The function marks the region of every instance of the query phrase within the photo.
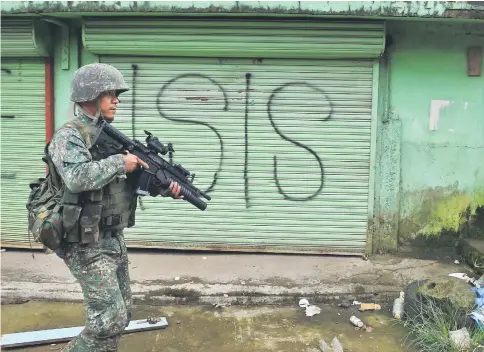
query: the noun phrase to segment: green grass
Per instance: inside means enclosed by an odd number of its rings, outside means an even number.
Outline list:
[[[465,352],[457,350],[452,344],[449,335],[449,331],[457,330],[463,327],[458,322],[460,320],[458,310],[448,307],[443,308],[431,301],[427,301],[420,306],[417,312],[406,319],[403,323],[409,331],[405,339],[405,343],[410,349],[422,352]],[[471,348],[464,351],[466,352],[484,352],[484,332],[476,329],[468,328],[469,333],[471,337]]]

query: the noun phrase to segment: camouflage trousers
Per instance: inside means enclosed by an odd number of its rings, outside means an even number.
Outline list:
[[[82,352],[117,351],[121,336],[131,317],[132,299],[129,277],[127,252],[124,237],[120,235],[101,237],[98,243],[85,245],[77,243],[66,244],[62,256],[70,271],[80,284],[83,292],[84,300],[85,327],[81,334],[71,341],[62,351]]]

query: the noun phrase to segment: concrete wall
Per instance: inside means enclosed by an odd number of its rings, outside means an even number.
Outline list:
[[[397,234],[402,241],[419,233],[434,234],[442,230],[451,229],[456,230],[459,221],[459,212],[463,211],[468,203],[481,202],[484,188],[484,73],[479,77],[468,77],[467,72],[467,46],[484,44],[484,25],[450,24],[423,22],[389,22],[387,27],[390,43],[387,53],[388,80],[382,83],[382,103],[383,111],[380,132],[379,213],[379,233],[375,236],[377,249],[396,248]]]

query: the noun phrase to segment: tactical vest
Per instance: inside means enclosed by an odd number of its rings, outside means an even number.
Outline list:
[[[63,207],[63,223],[67,242],[93,243],[98,241],[100,236],[114,231],[118,232],[127,227],[132,227],[135,223],[135,215],[137,200],[135,192],[135,178],[130,174],[127,176],[121,176],[116,178],[108,184],[99,190],[89,191],[78,193],[71,193],[66,187],[62,201]],[[99,155],[92,147],[92,141],[96,128],[92,125],[87,125],[79,121],[74,120],[63,125],[76,128],[81,134],[85,142],[86,146],[90,151],[94,161],[99,161],[109,156]]]

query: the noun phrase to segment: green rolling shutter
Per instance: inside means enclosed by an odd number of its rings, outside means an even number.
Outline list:
[[[237,250],[337,252],[364,252],[366,243],[369,196],[373,69],[373,62],[349,60],[270,60],[229,59],[105,57],[100,60],[112,64],[121,70],[133,90],[122,95],[115,125],[128,135],[144,140],[144,129],[158,136],[163,143],[174,143],[175,160],[197,175],[194,183],[204,191],[213,185],[212,198],[206,211],[200,211],[186,202],[163,198],[144,197],[138,210],[136,226],[125,231],[130,246],[156,246],[168,248],[200,248]],[[134,69],[137,73],[133,83]]]
[[[320,59],[325,58],[376,58],[384,51],[385,31],[383,22],[347,22],[323,20],[314,21],[308,20],[242,20],[236,19],[224,20],[150,19],[94,19],[86,19],[84,24],[83,37],[85,47],[95,54],[120,55],[143,55],[207,57]]]
[[[26,202],[29,194],[29,182],[45,173],[45,165],[42,159],[45,142],[45,71],[43,59],[8,59],[1,62],[2,73],[1,90],[1,190],[1,231],[2,245],[20,245],[28,243]]]
[[[31,18],[24,19],[18,18],[2,18],[1,33],[1,52],[2,58],[11,57],[20,57],[24,58],[29,57],[45,57],[49,56],[49,33],[47,24],[43,21],[36,21]]]

